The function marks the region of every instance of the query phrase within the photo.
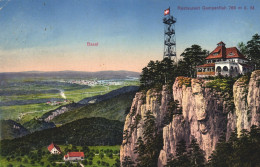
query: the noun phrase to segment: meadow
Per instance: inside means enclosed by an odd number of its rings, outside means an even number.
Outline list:
[[[93,96],[100,95],[104,94],[116,89],[129,85],[138,85],[138,81],[129,81],[129,80],[122,82],[124,84],[118,85],[99,85],[91,86],[75,84],[65,82],[61,82],[61,80],[54,80],[34,79],[21,79],[19,80],[15,79],[6,81],[1,83],[0,92],[0,119],[11,119],[23,124],[24,123],[34,118],[40,117],[40,116],[49,111],[58,108],[59,106],[73,102],[77,102],[85,98]],[[58,101],[62,103],[51,105],[46,103],[49,102]]]
[[[17,155],[6,157],[0,157],[0,161],[1,167],[21,167],[26,166],[39,167],[48,166],[50,167],[55,166],[60,167],[65,166],[69,166],[68,164],[63,161],[63,157],[67,152],[68,151],[83,151],[85,154],[85,160],[80,162],[85,166],[91,167],[106,166],[116,166],[118,165],[113,165],[119,160],[119,156],[120,146],[90,146],[86,147],[67,145],[59,145],[61,149],[62,153],[62,155],[56,156],[51,155],[48,151],[46,146],[41,149],[32,151],[29,155],[25,155],[23,156]],[[72,165],[77,166],[76,162]]]

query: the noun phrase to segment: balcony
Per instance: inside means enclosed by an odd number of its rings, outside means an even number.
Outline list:
[[[197,72],[197,75],[215,75],[215,72]]]

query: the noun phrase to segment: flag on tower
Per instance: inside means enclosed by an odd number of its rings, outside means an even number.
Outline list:
[[[165,10],[164,11],[164,15],[166,15],[170,14],[170,8],[169,8]]]

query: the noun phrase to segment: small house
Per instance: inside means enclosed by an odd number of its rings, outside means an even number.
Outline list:
[[[53,143],[52,143],[47,147],[50,153],[53,154],[61,154],[61,150],[59,146]]]
[[[84,152],[68,152],[67,155],[64,155],[64,161],[77,161],[84,160]]]

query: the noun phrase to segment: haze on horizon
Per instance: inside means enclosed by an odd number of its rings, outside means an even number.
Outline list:
[[[177,53],[178,57],[185,49],[193,44],[198,44],[204,49],[211,51],[215,48],[217,43],[221,41],[225,42],[227,47],[237,46],[238,42],[247,42],[254,34],[259,33],[260,27],[259,19],[260,13],[260,0],[254,0],[249,1],[241,0],[235,0],[223,1],[212,0],[208,1],[200,0],[169,0],[161,1],[131,0],[121,1],[113,0],[109,1],[105,0],[96,1],[92,0],[80,1],[64,0],[66,1],[50,0],[29,1],[25,0],[0,0],[0,72],[39,71],[62,71],[66,70],[79,71],[90,71],[123,70],[141,72],[142,68],[151,60],[161,60],[163,55],[163,37],[164,26],[162,22],[163,16],[163,11],[170,6],[172,15],[177,18],[176,29]],[[247,7],[246,10],[195,10],[178,10],[179,7],[226,6]],[[98,43],[98,46],[88,46],[87,42]],[[254,6],[254,10],[249,8]]]

